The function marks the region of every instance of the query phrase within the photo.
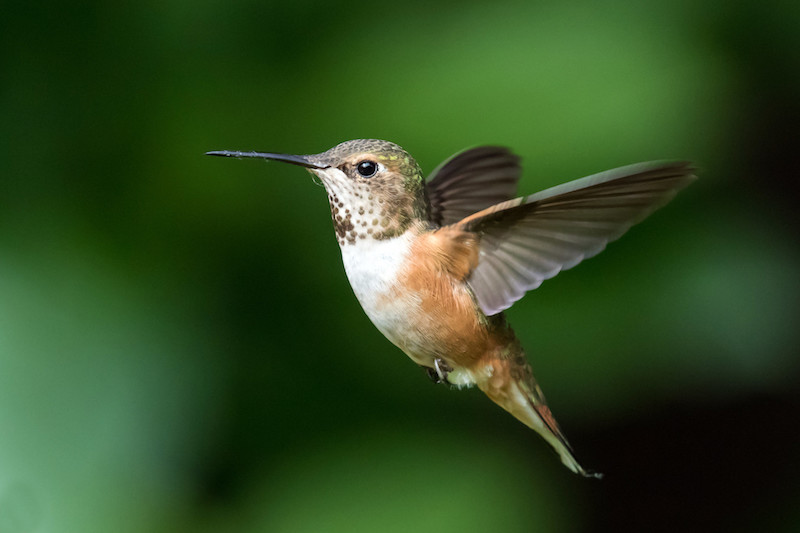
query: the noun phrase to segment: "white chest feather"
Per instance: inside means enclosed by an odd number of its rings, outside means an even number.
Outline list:
[[[400,289],[397,284],[398,277],[407,261],[413,238],[410,232],[394,238],[384,240],[364,239],[341,247],[344,266],[349,281],[357,298],[373,324],[391,341],[402,349],[406,349],[405,337],[409,326],[408,316],[419,304],[419,298]]]

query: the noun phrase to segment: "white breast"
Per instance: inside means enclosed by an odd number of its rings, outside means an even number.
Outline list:
[[[361,239],[353,244],[346,244],[341,247],[345,270],[354,292],[367,315],[376,327],[393,343],[414,357],[408,350],[413,336],[410,331],[411,325],[408,317],[420,304],[419,297],[398,289],[396,285],[398,276],[410,252],[413,236],[409,233],[387,240]]]

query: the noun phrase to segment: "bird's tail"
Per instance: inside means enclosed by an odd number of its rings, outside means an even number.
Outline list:
[[[491,363],[493,370],[491,375],[484,381],[480,381],[476,384],[488,397],[522,422],[539,433],[555,450],[559,455],[563,464],[576,473],[586,477],[602,478],[602,474],[589,471],[583,468],[574,456],[572,449],[547,405],[541,390],[533,378],[529,364],[507,359],[497,359]]]

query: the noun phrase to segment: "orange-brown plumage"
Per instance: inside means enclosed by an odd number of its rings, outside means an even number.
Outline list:
[[[416,322],[415,326],[430,342],[431,353],[452,365],[467,366],[479,358],[486,349],[490,337],[488,325],[476,312],[476,305],[465,282],[466,278],[477,263],[478,255],[477,237],[473,234],[447,228],[420,233],[412,242],[409,253],[409,259],[398,273],[396,286],[391,297],[397,297],[399,293],[418,295],[420,312],[410,319]]]
[[[452,369],[462,369],[470,374],[470,379],[491,399],[529,427],[540,431],[550,431],[563,453],[570,453],[569,445],[545,402],[544,396],[535,380],[520,343],[502,314],[488,317],[480,311],[466,283],[479,258],[479,235],[459,229],[457,224],[432,231],[420,232],[413,241],[410,250],[410,258],[397,276],[397,286],[388,298],[396,298],[404,294],[418,295],[420,308],[410,319],[425,338],[430,339],[428,350],[435,357],[444,361]],[[585,473],[571,457],[579,472]]]

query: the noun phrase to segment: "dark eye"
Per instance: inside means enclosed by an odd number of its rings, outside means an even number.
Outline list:
[[[378,165],[375,161],[366,160],[359,163],[356,168],[360,176],[367,178],[371,178],[377,173]]]

